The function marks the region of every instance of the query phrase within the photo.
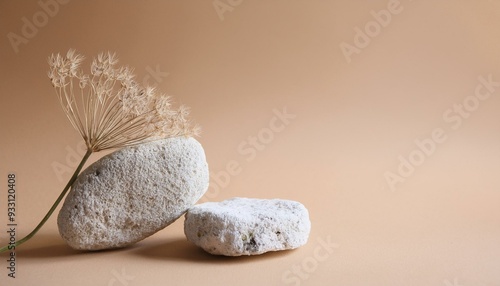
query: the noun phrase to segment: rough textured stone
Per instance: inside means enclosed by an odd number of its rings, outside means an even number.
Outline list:
[[[105,156],[90,166],[80,174],[68,195],[58,215],[59,232],[65,241],[73,248],[83,250],[97,250],[123,247],[141,240],[164,228],[181,216],[204,194],[208,187],[209,175],[204,151],[200,143],[193,138],[178,137],[156,141],[122,149]]]
[[[188,240],[212,254],[229,256],[252,255],[260,254],[270,251],[293,249],[303,245],[308,241],[311,225],[307,209],[299,202],[277,199],[268,200],[262,199],[234,198],[221,202],[210,202],[197,205],[189,209],[185,216],[184,231]]]

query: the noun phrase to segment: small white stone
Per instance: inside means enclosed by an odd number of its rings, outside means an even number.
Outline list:
[[[185,216],[184,231],[188,240],[212,254],[230,256],[253,255],[261,254],[270,251],[292,249],[302,246],[307,242],[311,227],[308,211],[301,203],[288,200],[270,199],[233,198],[222,202],[209,202],[197,205],[189,209]]]
[[[198,201],[208,188],[209,174],[204,151],[200,143],[193,138],[179,137],[156,141],[122,149],[100,159],[81,173],[73,185],[58,215],[58,225],[61,236],[73,248],[83,250],[97,250],[124,247],[139,241],[166,227],[177,219]]]

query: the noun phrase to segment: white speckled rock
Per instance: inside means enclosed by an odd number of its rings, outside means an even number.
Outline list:
[[[261,254],[270,251],[292,249],[302,246],[307,242],[311,227],[308,211],[301,203],[289,200],[275,199],[269,200],[263,199],[234,198],[221,202],[210,202],[197,205],[189,209],[185,216],[184,231],[188,240],[212,254],[230,256],[253,255]]]
[[[73,248],[83,250],[97,250],[124,247],[139,241],[168,226],[193,206],[207,190],[209,181],[208,167],[203,149],[200,143],[193,138],[180,137],[160,140],[122,149],[100,159],[81,173],[73,185],[58,215],[58,225],[61,236]]]

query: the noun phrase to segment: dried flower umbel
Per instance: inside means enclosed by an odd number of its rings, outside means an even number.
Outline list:
[[[83,73],[80,66],[84,58],[73,50],[69,50],[65,56],[58,54],[50,56],[48,60],[50,68],[48,74],[63,109],[72,125],[81,135],[86,143],[87,151],[68,183],[51,208],[42,220],[32,232],[22,239],[16,242],[15,247],[32,238],[48,219],[76,179],[85,163],[91,154],[98,151],[135,145],[158,139],[182,136],[191,136],[198,135],[200,129],[188,120],[189,110],[186,106],[181,106],[177,109],[173,109],[169,96],[156,94],[155,87],[143,87],[134,80],[133,70],[128,67],[116,67],[118,60],[114,53],[101,53],[91,63],[90,75]],[[8,246],[0,248],[0,252],[6,251]]]

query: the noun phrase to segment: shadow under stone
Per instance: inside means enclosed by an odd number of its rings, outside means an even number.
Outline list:
[[[129,252],[131,254],[153,259],[164,260],[181,260],[204,263],[220,263],[224,264],[229,263],[242,263],[253,262],[265,259],[274,259],[282,257],[292,253],[292,251],[286,251],[270,252],[259,255],[230,257],[218,255],[213,255],[206,252],[184,238],[179,238],[162,243],[158,243],[151,245],[146,245],[138,247],[133,251]]]

